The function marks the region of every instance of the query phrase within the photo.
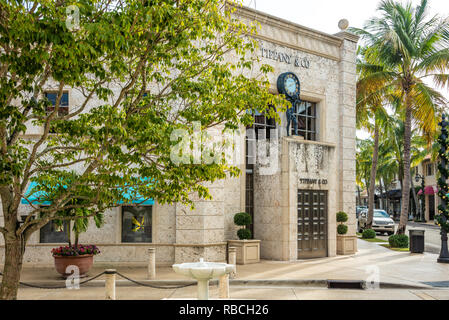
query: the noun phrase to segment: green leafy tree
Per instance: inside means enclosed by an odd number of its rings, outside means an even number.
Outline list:
[[[194,122],[203,130],[233,130],[251,123],[252,117],[244,111],[251,109],[277,116],[267,105],[285,105],[285,99],[270,94],[267,75],[273,69],[257,62],[255,26],[245,24],[234,18],[231,11],[237,7],[231,3],[218,0],[128,0],[120,1],[98,0],[80,0],[75,3],[70,1],[45,1],[0,0],[0,194],[2,205],[3,224],[0,229],[5,241],[5,259],[0,295],[0,299],[16,299],[17,291],[26,243],[34,232],[52,220],[74,220],[94,217],[121,202],[132,204],[135,199],[154,199],[160,203],[182,202],[188,204],[193,193],[210,200],[208,189],[202,183],[240,174],[238,169],[221,158],[211,163],[197,162],[192,154],[186,156],[188,161],[177,163],[172,162],[172,151],[183,139],[175,133],[181,131],[193,134]],[[62,110],[61,101],[64,91],[75,87],[79,97],[67,113]],[[21,198],[27,199],[32,209],[23,222],[19,223]],[[83,208],[90,209],[90,216],[63,215],[59,213]],[[32,193],[40,203],[49,202],[49,206],[39,206],[26,191],[31,182],[35,183]],[[24,135],[30,124],[42,129],[36,137]],[[57,93],[53,106],[43,93],[50,88]],[[68,8],[74,13],[67,17]]]
[[[357,139],[356,141],[357,145],[356,162],[356,182],[362,190],[367,190],[369,197],[370,183],[370,178],[372,162],[373,144],[373,140],[368,138],[363,140]]]
[[[364,30],[358,29],[351,30],[360,35],[368,48],[365,57],[366,61],[374,66],[382,66],[382,69],[369,75],[373,80],[378,82],[380,92],[391,91],[396,92],[396,96],[400,99],[404,114],[404,147],[402,200],[401,215],[397,233],[403,235],[408,219],[409,210],[410,162],[410,151],[412,118],[423,131],[430,141],[435,134],[437,123],[437,114],[446,101],[441,94],[427,85],[425,79],[433,80],[438,86],[447,86],[449,82],[448,68],[449,64],[449,19],[441,19],[436,16],[429,19],[426,13],[428,4],[427,0],[422,0],[418,6],[413,7],[411,3],[404,4],[388,0],[383,0],[378,8],[382,15],[371,19],[364,25]]]

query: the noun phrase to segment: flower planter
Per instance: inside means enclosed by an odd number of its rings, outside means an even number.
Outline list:
[[[54,256],[55,266],[57,272],[61,274],[65,278],[72,274],[70,273],[66,273],[67,267],[73,265],[78,267],[79,271],[79,277],[86,277],[89,270],[93,264],[93,254],[83,254],[85,255],[73,256]]]
[[[228,240],[228,247],[236,247],[236,263],[242,265],[247,264],[256,263],[260,262],[260,240]]]
[[[357,237],[355,236],[345,235],[341,235],[337,234],[337,254],[340,255],[346,255],[355,254],[357,251]]]

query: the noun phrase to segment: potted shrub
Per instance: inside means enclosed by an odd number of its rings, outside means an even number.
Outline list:
[[[79,270],[79,276],[83,277],[87,276],[87,273],[93,264],[93,256],[99,254],[100,250],[94,245],[87,245],[79,244],[79,236],[82,232],[86,232],[89,224],[89,217],[93,216],[96,225],[99,229],[104,223],[104,217],[102,213],[98,213],[93,215],[91,210],[84,208],[71,208],[60,213],[61,216],[75,216],[80,218],[73,220],[73,226],[72,230],[74,234],[75,241],[73,246],[71,240],[71,233],[70,226],[67,230],[68,236],[68,246],[62,246],[57,248],[53,248],[51,252],[54,259],[56,271],[64,277],[66,277],[70,275],[72,271],[66,272],[68,266],[73,265],[77,266]],[[62,228],[63,225],[63,220],[56,220],[55,223]]]
[[[241,212],[234,215],[234,222],[237,226],[241,227],[237,232],[238,240],[228,240],[228,247],[236,247],[236,264],[243,264],[256,263],[260,261],[260,240],[256,240],[252,239],[252,235],[249,227],[252,222],[251,216],[245,212]]]
[[[348,221],[348,216],[345,212],[341,211],[336,213],[336,219],[338,223],[337,228],[337,254],[342,255],[354,254],[357,250],[356,240],[356,236],[347,235],[348,227],[344,223]]]

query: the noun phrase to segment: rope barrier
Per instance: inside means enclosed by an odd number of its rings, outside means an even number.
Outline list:
[[[154,288],[157,289],[178,289],[196,285],[196,283],[186,284],[187,285],[171,286],[160,286],[149,284],[143,283],[136,280],[130,278],[118,272],[115,273],[124,279],[141,286]],[[62,286],[53,286],[49,287],[45,286],[41,286],[24,282],[19,282],[19,284],[25,286],[33,288],[44,289],[64,289],[68,287],[66,285]],[[106,273],[105,271],[104,271],[89,279],[83,281],[78,284],[82,285],[95,279],[96,279]],[[0,271],[0,276],[4,276],[3,275]]]
[[[66,289],[67,287],[66,285],[62,286],[51,286],[51,287],[35,285],[36,284],[31,284],[24,282],[19,282],[19,284],[25,286],[33,288],[44,289]],[[104,271],[91,278],[80,282],[79,285],[81,285],[96,279],[102,275],[106,273]],[[3,275],[0,271],[0,276],[4,276]]]
[[[138,281],[132,279],[118,272],[116,272],[116,274],[125,279],[138,285],[148,287],[159,289],[177,289],[192,286],[197,284],[195,283],[177,286],[172,286],[168,287],[164,286],[159,286],[148,284],[142,283]]]

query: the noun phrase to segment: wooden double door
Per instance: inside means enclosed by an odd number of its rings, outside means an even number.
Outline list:
[[[327,191],[315,190],[298,190],[298,233],[297,237],[298,247],[298,259],[303,259],[325,257],[327,256],[327,239],[328,195]]]

